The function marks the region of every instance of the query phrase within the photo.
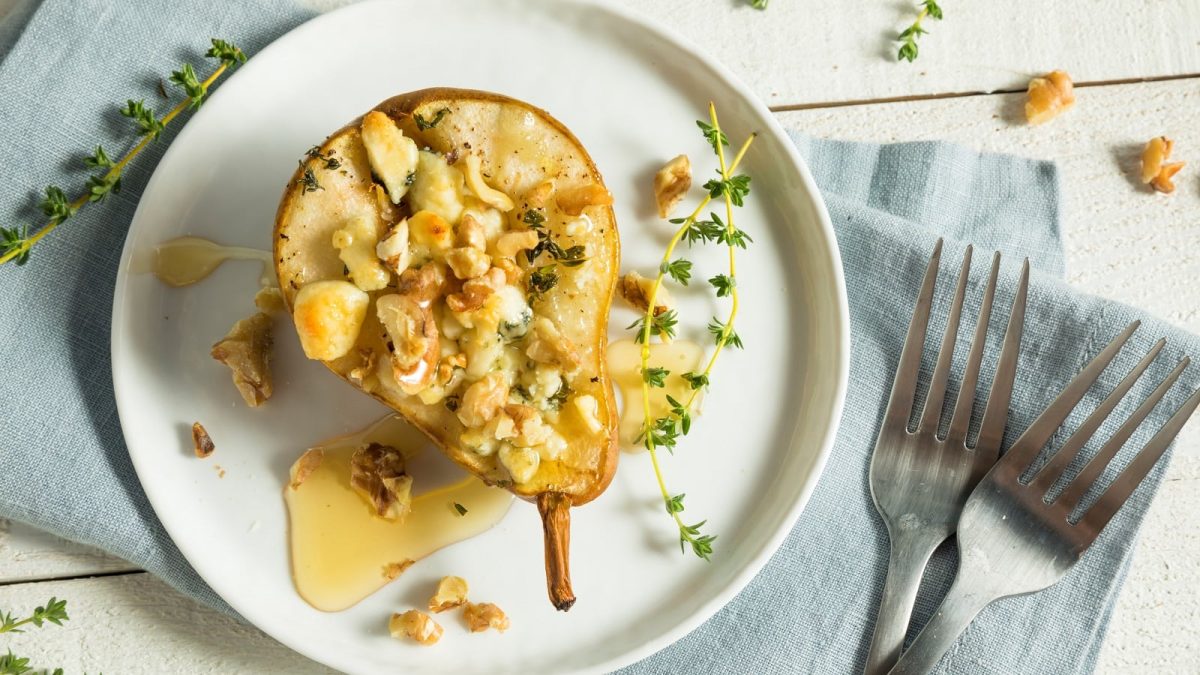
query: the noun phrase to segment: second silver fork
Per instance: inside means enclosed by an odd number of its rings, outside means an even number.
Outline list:
[[[966,367],[946,438],[937,437],[971,263],[972,247],[966,249],[946,329],[922,413],[915,432],[907,429],[913,406],[942,247],[939,239],[927,269],[901,355],[890,398],[870,465],[870,490],[877,509],[887,525],[890,542],[888,573],[865,670],[866,675],[886,673],[898,659],[924,569],[934,550],[953,533],[968,494],[998,458],[1008,413],[1023,328],[1030,266],[1025,260],[976,444],[972,449],[966,445],[990,315],[998,278],[1000,255],[995,253]]]

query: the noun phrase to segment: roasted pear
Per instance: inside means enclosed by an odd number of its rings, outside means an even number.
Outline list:
[[[574,603],[568,563],[570,508],[592,500],[607,488],[617,465],[616,408],[605,360],[606,324],[619,266],[619,239],[608,190],[584,147],[561,123],[534,106],[496,94],[458,89],[427,89],[390,98],[310,150],[284,191],[275,226],[274,251],[279,283],[306,354],[393,409],[426,434],[453,462],[537,505],[543,521],[548,592],[555,607],[566,611]]]

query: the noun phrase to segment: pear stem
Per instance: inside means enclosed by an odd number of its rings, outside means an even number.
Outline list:
[[[546,492],[538,495],[537,504],[543,522],[544,536],[547,586],[550,599],[555,608],[561,611],[569,610],[576,599],[571,587],[569,566],[570,514],[571,500],[569,496],[559,492]]]

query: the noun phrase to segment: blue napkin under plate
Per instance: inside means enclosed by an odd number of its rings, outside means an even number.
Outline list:
[[[1200,356],[1200,340],[1128,307],[1075,292],[1064,284],[1057,170],[1052,163],[981,153],[948,143],[861,144],[796,137],[829,207],[839,240],[850,301],[852,332],[851,385],[835,447],[811,500],[792,533],[759,576],[719,614],[679,642],[622,673],[859,672],[864,661],[886,568],[888,538],[867,491],[867,466],[921,276],[937,237],[947,239],[940,289],[945,295],[966,242],[980,251],[1000,250],[1006,255],[981,388],[987,386],[1020,259],[1028,256],[1034,269],[1024,341],[1007,436],[1009,443],[1096,352],[1133,319],[1143,319],[1143,327],[1051,443],[1056,448],[1156,338],[1167,336],[1170,344],[1113,417],[1119,421],[1187,351]],[[172,128],[125,172],[122,193],[87,209],[36,247],[28,267],[0,266],[0,402],[0,515],[112,552],[148,570],[195,599],[231,612],[189,567],[157,520],[138,483],[124,445],[112,391],[108,341],[112,294],[121,245],[142,189],[178,128]],[[0,138],[7,159],[0,167],[0,223],[42,222],[35,207],[45,184],[80,185],[83,152],[99,143],[123,148],[127,121],[116,115],[116,102],[139,90],[152,102],[159,77],[185,60],[199,62],[198,36],[225,36],[252,54],[312,14],[289,0],[243,0],[233,3],[22,0],[0,27]],[[999,602],[984,610],[934,672],[1062,674],[1091,672],[1145,512],[1164,470],[1161,465],[1071,573],[1049,591]],[[949,544],[934,557],[915,611],[915,627],[927,621],[953,576],[955,551]],[[1200,379],[1190,370],[1128,444],[1139,448]],[[973,325],[987,264],[975,264],[963,323]],[[946,321],[944,300],[938,303],[930,334],[939,334]],[[1096,437],[1106,439],[1116,425],[1109,422]]]

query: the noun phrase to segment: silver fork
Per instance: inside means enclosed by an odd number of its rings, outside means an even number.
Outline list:
[[[996,599],[1032,593],[1053,585],[1069,571],[1155,465],[1200,402],[1200,389],[1192,394],[1146,444],[1074,524],[1069,518],[1116,454],[1180,376],[1190,361],[1185,357],[1132,414],[1056,498],[1047,502],[1048,491],[1166,344],[1160,339],[1025,486],[1018,480],[1038,456],[1044,446],[1139,325],[1136,321],[1112,341],[1063,391],[989,471],[969,497],[958,525],[959,572],[940,607],[893,669],[892,674],[926,673],[931,670],[979,611]]]
[[[972,247],[966,249],[947,325],[924,408],[915,432],[908,431],[942,247],[939,239],[927,269],[901,355],[890,398],[870,465],[870,490],[877,509],[887,525],[890,542],[889,568],[865,670],[866,675],[886,673],[898,659],[924,569],[934,550],[953,533],[963,505],[972,488],[997,459],[1005,427],[1023,329],[1030,265],[1025,261],[988,400],[975,447],[966,446],[979,372],[998,277],[1000,254],[995,253],[963,379],[946,438],[937,437],[971,261]]]

